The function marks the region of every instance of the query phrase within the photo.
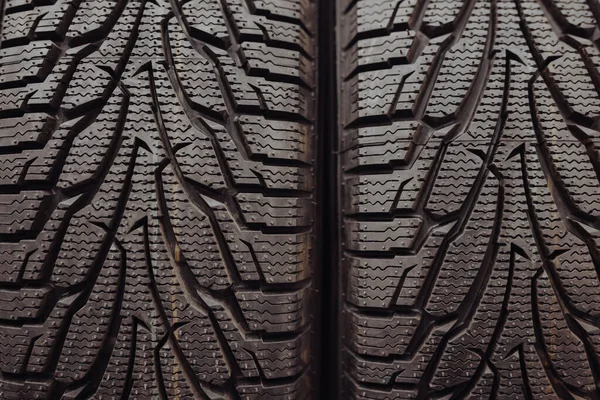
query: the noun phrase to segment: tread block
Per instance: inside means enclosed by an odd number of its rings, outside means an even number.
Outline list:
[[[598,321],[599,248],[596,194],[600,179],[597,148],[599,96],[598,7],[594,2],[553,0],[396,2],[359,0],[344,2],[337,19],[340,28],[339,120],[340,140],[341,266],[342,398],[365,399],[492,398],[572,398],[597,394]]]
[[[316,334],[313,271],[315,92],[316,3],[303,0],[169,2],[165,1],[8,0],[0,18],[0,381],[0,398],[176,398],[305,399],[314,396],[312,345]]]

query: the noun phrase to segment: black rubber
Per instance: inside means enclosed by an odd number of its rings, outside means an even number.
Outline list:
[[[77,0],[0,0],[0,399],[191,399],[600,399],[600,157],[596,146],[600,137],[600,3],[596,0],[319,0]]]
[[[316,332],[313,328],[313,174],[315,111],[316,5],[308,0],[171,0],[9,0],[2,2],[0,72],[0,399],[117,398],[258,398],[299,399],[312,397],[316,359],[310,355]]]
[[[596,146],[600,137],[600,28],[600,4],[595,0],[341,0],[338,4],[340,87],[340,188],[343,217],[341,283],[343,302],[341,318],[343,378],[341,398],[382,399],[485,399],[600,398],[600,240],[600,160]]]

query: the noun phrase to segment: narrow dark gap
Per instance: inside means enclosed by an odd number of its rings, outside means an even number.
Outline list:
[[[0,35],[2,34],[6,7],[7,0],[0,0]]]
[[[317,101],[318,105],[317,134],[316,187],[316,245],[317,249],[316,272],[319,281],[317,298],[318,340],[316,351],[317,363],[317,397],[323,399],[335,399],[339,397],[339,382],[340,350],[338,321],[340,296],[339,291],[339,237],[338,220],[339,216],[338,187],[338,130],[336,44],[336,0],[318,0],[318,57],[317,72],[318,80]]]

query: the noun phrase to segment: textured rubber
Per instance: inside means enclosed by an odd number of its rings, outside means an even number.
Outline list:
[[[468,397],[480,399],[600,398],[600,184],[600,158],[596,147],[600,139],[600,29],[600,3],[595,0],[340,0],[338,14],[340,46],[341,203],[343,212],[342,311],[344,398],[379,399],[460,399]]]
[[[314,108],[314,3],[308,0],[8,0],[2,3],[0,74],[0,399],[115,398],[249,398],[303,399],[311,396],[313,285],[312,261]]]

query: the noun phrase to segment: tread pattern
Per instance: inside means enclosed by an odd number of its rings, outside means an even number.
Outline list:
[[[164,398],[301,399],[311,397],[313,302],[312,240],[313,211],[314,81],[315,5],[311,0],[8,0],[1,2],[0,93],[0,399]]]
[[[598,156],[600,101],[600,2],[582,0],[356,0],[339,2],[340,75],[342,251],[342,351],[344,399],[429,399],[496,398],[500,399],[597,398],[600,394],[600,262],[599,221],[600,167]]]

